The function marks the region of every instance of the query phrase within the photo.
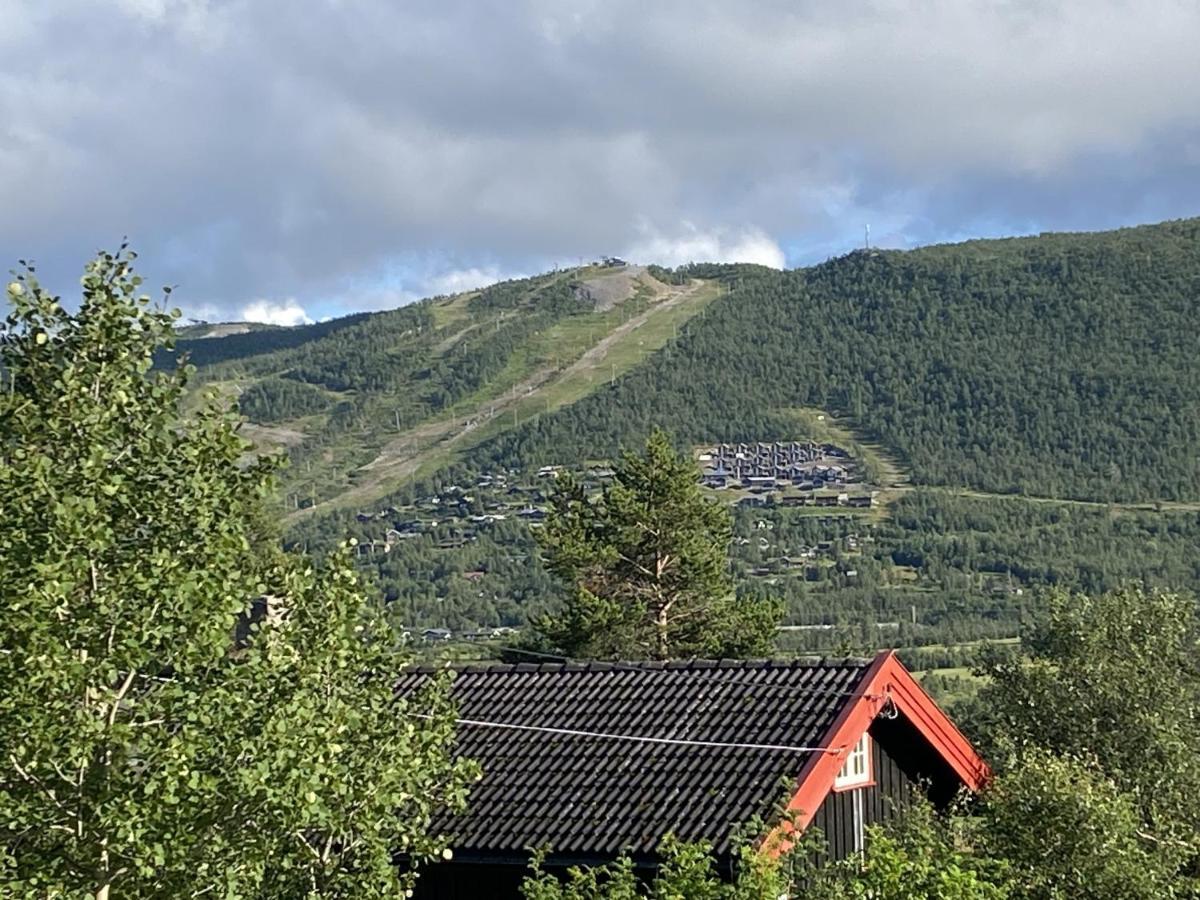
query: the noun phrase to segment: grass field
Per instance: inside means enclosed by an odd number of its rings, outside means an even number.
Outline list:
[[[468,320],[470,313],[468,303],[478,295],[479,291],[471,291],[450,297],[432,304],[432,310],[435,326],[440,329],[449,327],[458,323],[464,323]]]
[[[986,678],[976,675],[967,667],[955,667],[914,671],[913,675],[932,696],[942,705],[947,706],[972,699],[986,682]]]

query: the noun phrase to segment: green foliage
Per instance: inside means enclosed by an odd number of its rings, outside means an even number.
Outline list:
[[[443,845],[425,826],[435,806],[461,807],[473,768],[450,756],[453,718],[443,685],[399,703],[392,694],[397,634],[365,604],[344,551],[319,574],[276,551],[259,504],[271,488],[274,459],[246,464],[235,417],[215,396],[186,420],[179,412],[189,371],[150,372],[154,353],[171,340],[173,315],[151,308],[124,248],[88,263],[79,313],[71,315],[26,272],[8,286],[12,309],[0,337],[6,383],[0,400],[0,690],[0,892],[7,897],[176,897],[209,893],[227,897],[392,897],[411,883],[412,875],[392,865],[397,848],[414,861],[438,856]]]
[[[1006,864],[975,852],[964,832],[964,822],[937,817],[929,804],[916,803],[900,817],[886,824],[869,827],[864,853],[821,867],[807,885],[802,896],[830,900],[907,900],[918,898],[933,900],[1001,900],[1018,896]]]
[[[571,866],[561,877],[545,869],[545,853],[536,853],[531,865],[532,872],[521,884],[522,896],[527,900],[635,900],[640,897],[655,900],[773,900],[786,895],[787,883],[784,868],[775,860],[748,848],[739,855],[735,876],[732,881],[724,881],[717,874],[710,848],[702,844],[683,843],[669,837],[663,841],[660,864],[651,877],[637,871],[629,857],[624,856],[606,865],[590,867]]]
[[[329,396],[317,388],[292,379],[276,378],[267,378],[250,385],[238,398],[239,410],[251,421],[266,423],[281,422],[323,412],[330,406]]]
[[[1175,854],[1161,852],[1162,846],[1155,838],[1148,838],[1133,799],[1093,764],[1077,758],[1030,747],[986,790],[976,826],[980,852],[1004,859],[1010,868],[1013,881],[1012,897],[1027,900],[1053,900],[1057,898],[1149,900],[1190,895],[1176,879]]]
[[[863,855],[821,865],[809,861],[820,857],[820,836],[813,832],[780,859],[748,846],[738,853],[731,880],[718,876],[710,848],[702,844],[687,844],[669,839],[664,841],[659,864],[653,871],[637,871],[627,856],[603,866],[570,868],[559,874],[546,870],[544,853],[536,854],[521,891],[525,900],[623,900],[642,897],[657,900],[775,900],[786,897],[808,900],[1001,900],[1027,896],[1016,892],[1009,866],[978,853],[971,845],[963,823],[949,822],[936,816],[927,804],[917,804],[902,817],[869,829],[870,838]]]
[[[977,803],[937,815],[927,803],[917,803],[886,824],[869,827],[864,854],[819,867],[799,896],[836,900],[906,900],[925,897],[943,900],[1053,900],[1123,897],[1132,900],[1188,896],[1185,885],[1177,878],[1171,859],[1143,836],[1140,819],[1128,796],[1092,764],[1074,758],[1031,747],[992,783]]]
[[[991,682],[980,692],[975,707],[975,727],[1000,763],[1009,753],[1018,757],[1029,747],[1039,747],[1067,757],[1095,758],[1101,772],[1127,793],[1161,852],[1188,857],[1196,855],[1200,815],[1194,800],[1200,790],[1200,738],[1194,726],[1200,709],[1200,677],[1195,600],[1172,593],[1126,589],[1094,597],[1057,591],[1046,598],[1047,614],[1022,644],[1029,655],[997,659],[984,669]]]
[[[918,567],[934,581],[958,580],[958,590],[969,589],[965,577],[974,573],[1009,577],[1016,586],[1070,588],[1090,594],[1102,594],[1132,583],[1156,587],[1200,588],[1200,570],[1193,549],[1200,536],[1200,515],[1194,510],[1117,509],[1099,505],[1029,502],[1017,498],[954,496],[945,491],[918,490],[908,493],[891,507],[892,515],[883,535],[897,562]]]
[[[864,854],[820,867],[799,896],[835,900],[906,900],[925,897],[943,900],[1061,900],[1068,898],[1163,898],[1187,895],[1168,860],[1140,835],[1140,820],[1128,797],[1091,764],[1032,748],[994,781],[973,809],[960,808],[938,816],[926,803],[917,803],[891,822],[869,828]]]
[[[429,534],[401,542],[389,552],[363,558],[361,567],[375,575],[374,584],[400,623],[422,627],[445,627],[460,631],[487,626],[521,626],[529,619],[549,611],[560,601],[564,588],[543,569],[528,529],[516,522],[504,522],[478,532],[475,540],[458,548],[440,549],[435,535]]]
[[[626,453],[617,464],[613,481],[594,499],[569,478],[555,496],[553,513],[540,540],[547,559],[547,568],[572,587],[563,614],[544,618],[535,627],[546,644],[572,657],[614,659],[763,655],[771,646],[780,607],[768,601],[740,602],[734,596],[725,558],[731,535],[728,510],[705,500],[697,482],[694,463],[677,453],[664,432],[653,432],[642,454]]]
[[[630,858],[626,856],[606,865],[587,867],[572,867],[567,870],[565,883],[543,868],[544,853],[537,853],[531,865],[532,874],[525,878],[521,886],[522,896],[527,900],[633,900],[641,895],[637,876]]]

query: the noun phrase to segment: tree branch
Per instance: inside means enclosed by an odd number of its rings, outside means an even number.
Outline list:
[[[301,832],[294,832],[294,836],[301,844],[305,848],[312,854],[315,860],[321,863],[321,856]]]
[[[634,560],[624,555],[619,553],[618,558],[630,565],[646,576],[652,578],[656,577],[653,571]]]
[[[46,786],[44,782],[24,769],[14,755],[9,753],[9,761],[22,779],[44,795],[68,818],[74,818],[75,812],[68,807],[58,798],[53,789]],[[72,830],[65,828],[68,832]]]
[[[125,697],[133,683],[137,675],[136,668],[130,670],[114,696],[107,718],[107,726],[110,730],[115,722],[116,717],[118,713],[120,704]],[[111,751],[109,751],[109,757],[111,757]]]
[[[1174,838],[1161,838],[1144,831],[1139,830],[1134,833],[1144,840],[1160,845],[1166,844],[1186,849],[1194,849],[1196,845]]]

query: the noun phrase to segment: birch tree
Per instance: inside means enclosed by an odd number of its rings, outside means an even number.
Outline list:
[[[452,716],[443,685],[401,703],[393,698],[396,635],[369,609],[343,550],[321,572],[276,550],[263,509],[277,461],[251,458],[229,406],[211,394],[194,415],[182,416],[189,370],[153,371],[154,353],[171,342],[173,317],[143,295],[131,252],[123,248],[90,261],[82,279],[82,302],[73,314],[39,284],[31,267],[18,272],[7,288],[11,311],[0,334],[0,599],[0,894],[9,897],[392,897],[411,885],[414,865],[443,851],[425,826],[435,805],[461,806],[473,769],[451,755]]]

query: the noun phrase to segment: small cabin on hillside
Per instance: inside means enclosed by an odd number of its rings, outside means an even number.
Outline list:
[[[459,708],[458,751],[480,762],[485,776],[472,790],[466,814],[440,816],[430,827],[449,838],[453,859],[422,869],[415,896],[432,900],[517,897],[533,848],[549,848],[548,868],[604,863],[626,852],[647,875],[655,868],[659,844],[666,835],[712,844],[721,871],[728,872],[748,822],[774,822],[761,841],[764,852],[774,852],[795,828],[819,827],[834,859],[862,850],[866,826],[886,819],[923,789],[937,806],[947,804],[961,789],[978,790],[990,775],[983,759],[890,651],[870,659],[472,665],[458,668],[452,691]],[[404,672],[397,687],[401,694],[416,690],[436,670],[422,667]],[[784,803],[791,816],[779,818]]]

